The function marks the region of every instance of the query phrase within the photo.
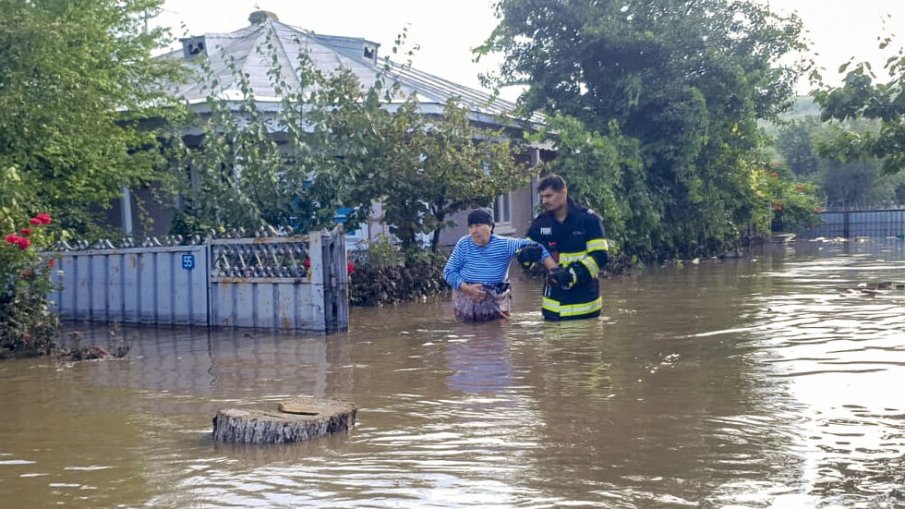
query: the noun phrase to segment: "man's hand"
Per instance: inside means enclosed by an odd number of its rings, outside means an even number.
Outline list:
[[[577,283],[578,279],[577,274],[571,268],[565,268],[561,266],[557,266],[550,271],[547,276],[547,284],[552,287],[557,287],[567,290],[572,288]]]
[[[483,286],[479,283],[470,284],[462,282],[458,289],[463,293],[469,296],[477,301],[483,301],[486,297],[486,293],[483,289]]]
[[[525,270],[529,269],[533,263],[541,261],[542,254],[543,252],[541,246],[537,244],[530,244],[519,249],[516,254],[517,261]]]

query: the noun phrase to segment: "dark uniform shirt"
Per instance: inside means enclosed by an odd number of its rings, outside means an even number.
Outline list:
[[[581,264],[576,271],[580,276],[577,284],[570,289],[545,286],[542,310],[544,318],[548,320],[559,320],[589,318],[599,316],[602,305],[599,289],[598,273],[606,263],[608,247],[601,219],[596,213],[569,200],[567,216],[561,224],[551,212],[540,213],[534,220],[528,230],[527,237],[543,245],[560,265],[566,268],[571,264]]]

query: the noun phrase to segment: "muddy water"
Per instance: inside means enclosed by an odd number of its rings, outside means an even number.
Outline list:
[[[510,323],[455,324],[448,302],[353,311],[351,332],[327,337],[177,329],[124,329],[133,349],[129,360],[62,365],[45,360],[0,362],[0,507],[506,507],[709,508],[896,507],[905,505],[905,290],[861,291],[857,285],[905,279],[905,243],[874,243],[845,246],[809,244],[770,248],[748,259],[661,268],[605,283],[605,319],[553,325],[540,321],[538,283],[516,280],[515,314]],[[358,424],[352,432],[293,446],[225,446],[209,441],[210,419],[218,408],[266,405],[299,393],[351,399],[361,407]]]

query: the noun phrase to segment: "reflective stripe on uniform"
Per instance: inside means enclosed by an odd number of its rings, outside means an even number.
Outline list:
[[[608,251],[608,241],[605,239],[592,239],[587,242],[586,246],[588,252],[593,251],[603,250],[604,251]]]
[[[579,261],[588,269],[588,270],[592,278],[597,276],[599,272],[599,267],[596,261],[592,256],[586,256]]]
[[[544,296],[542,303],[542,308],[546,310],[557,314],[562,317],[574,316],[586,314],[601,310],[602,306],[602,298],[599,297],[592,301],[585,303],[564,305],[553,299]]]
[[[559,253],[559,263],[564,266],[573,262],[580,262],[587,268],[592,278],[595,277],[599,274],[600,269],[595,259],[589,255],[588,251],[581,251],[583,252]]]
[[[560,252],[558,260],[560,265],[565,265],[571,262],[578,261],[587,256],[588,252],[586,251],[579,252]]]

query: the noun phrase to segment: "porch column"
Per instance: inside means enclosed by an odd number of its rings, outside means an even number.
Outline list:
[[[536,191],[536,187],[539,181],[539,178],[536,174],[536,170],[533,170],[530,182],[530,187],[529,191],[531,196],[531,205],[532,209],[531,214],[533,216],[539,208],[540,204],[538,195]],[[537,168],[540,164],[541,161],[540,156],[540,149],[533,146],[530,150],[530,162],[531,168]]]
[[[131,189],[125,184],[121,186],[121,201],[122,223],[123,232],[127,236],[132,235],[133,230]]]

